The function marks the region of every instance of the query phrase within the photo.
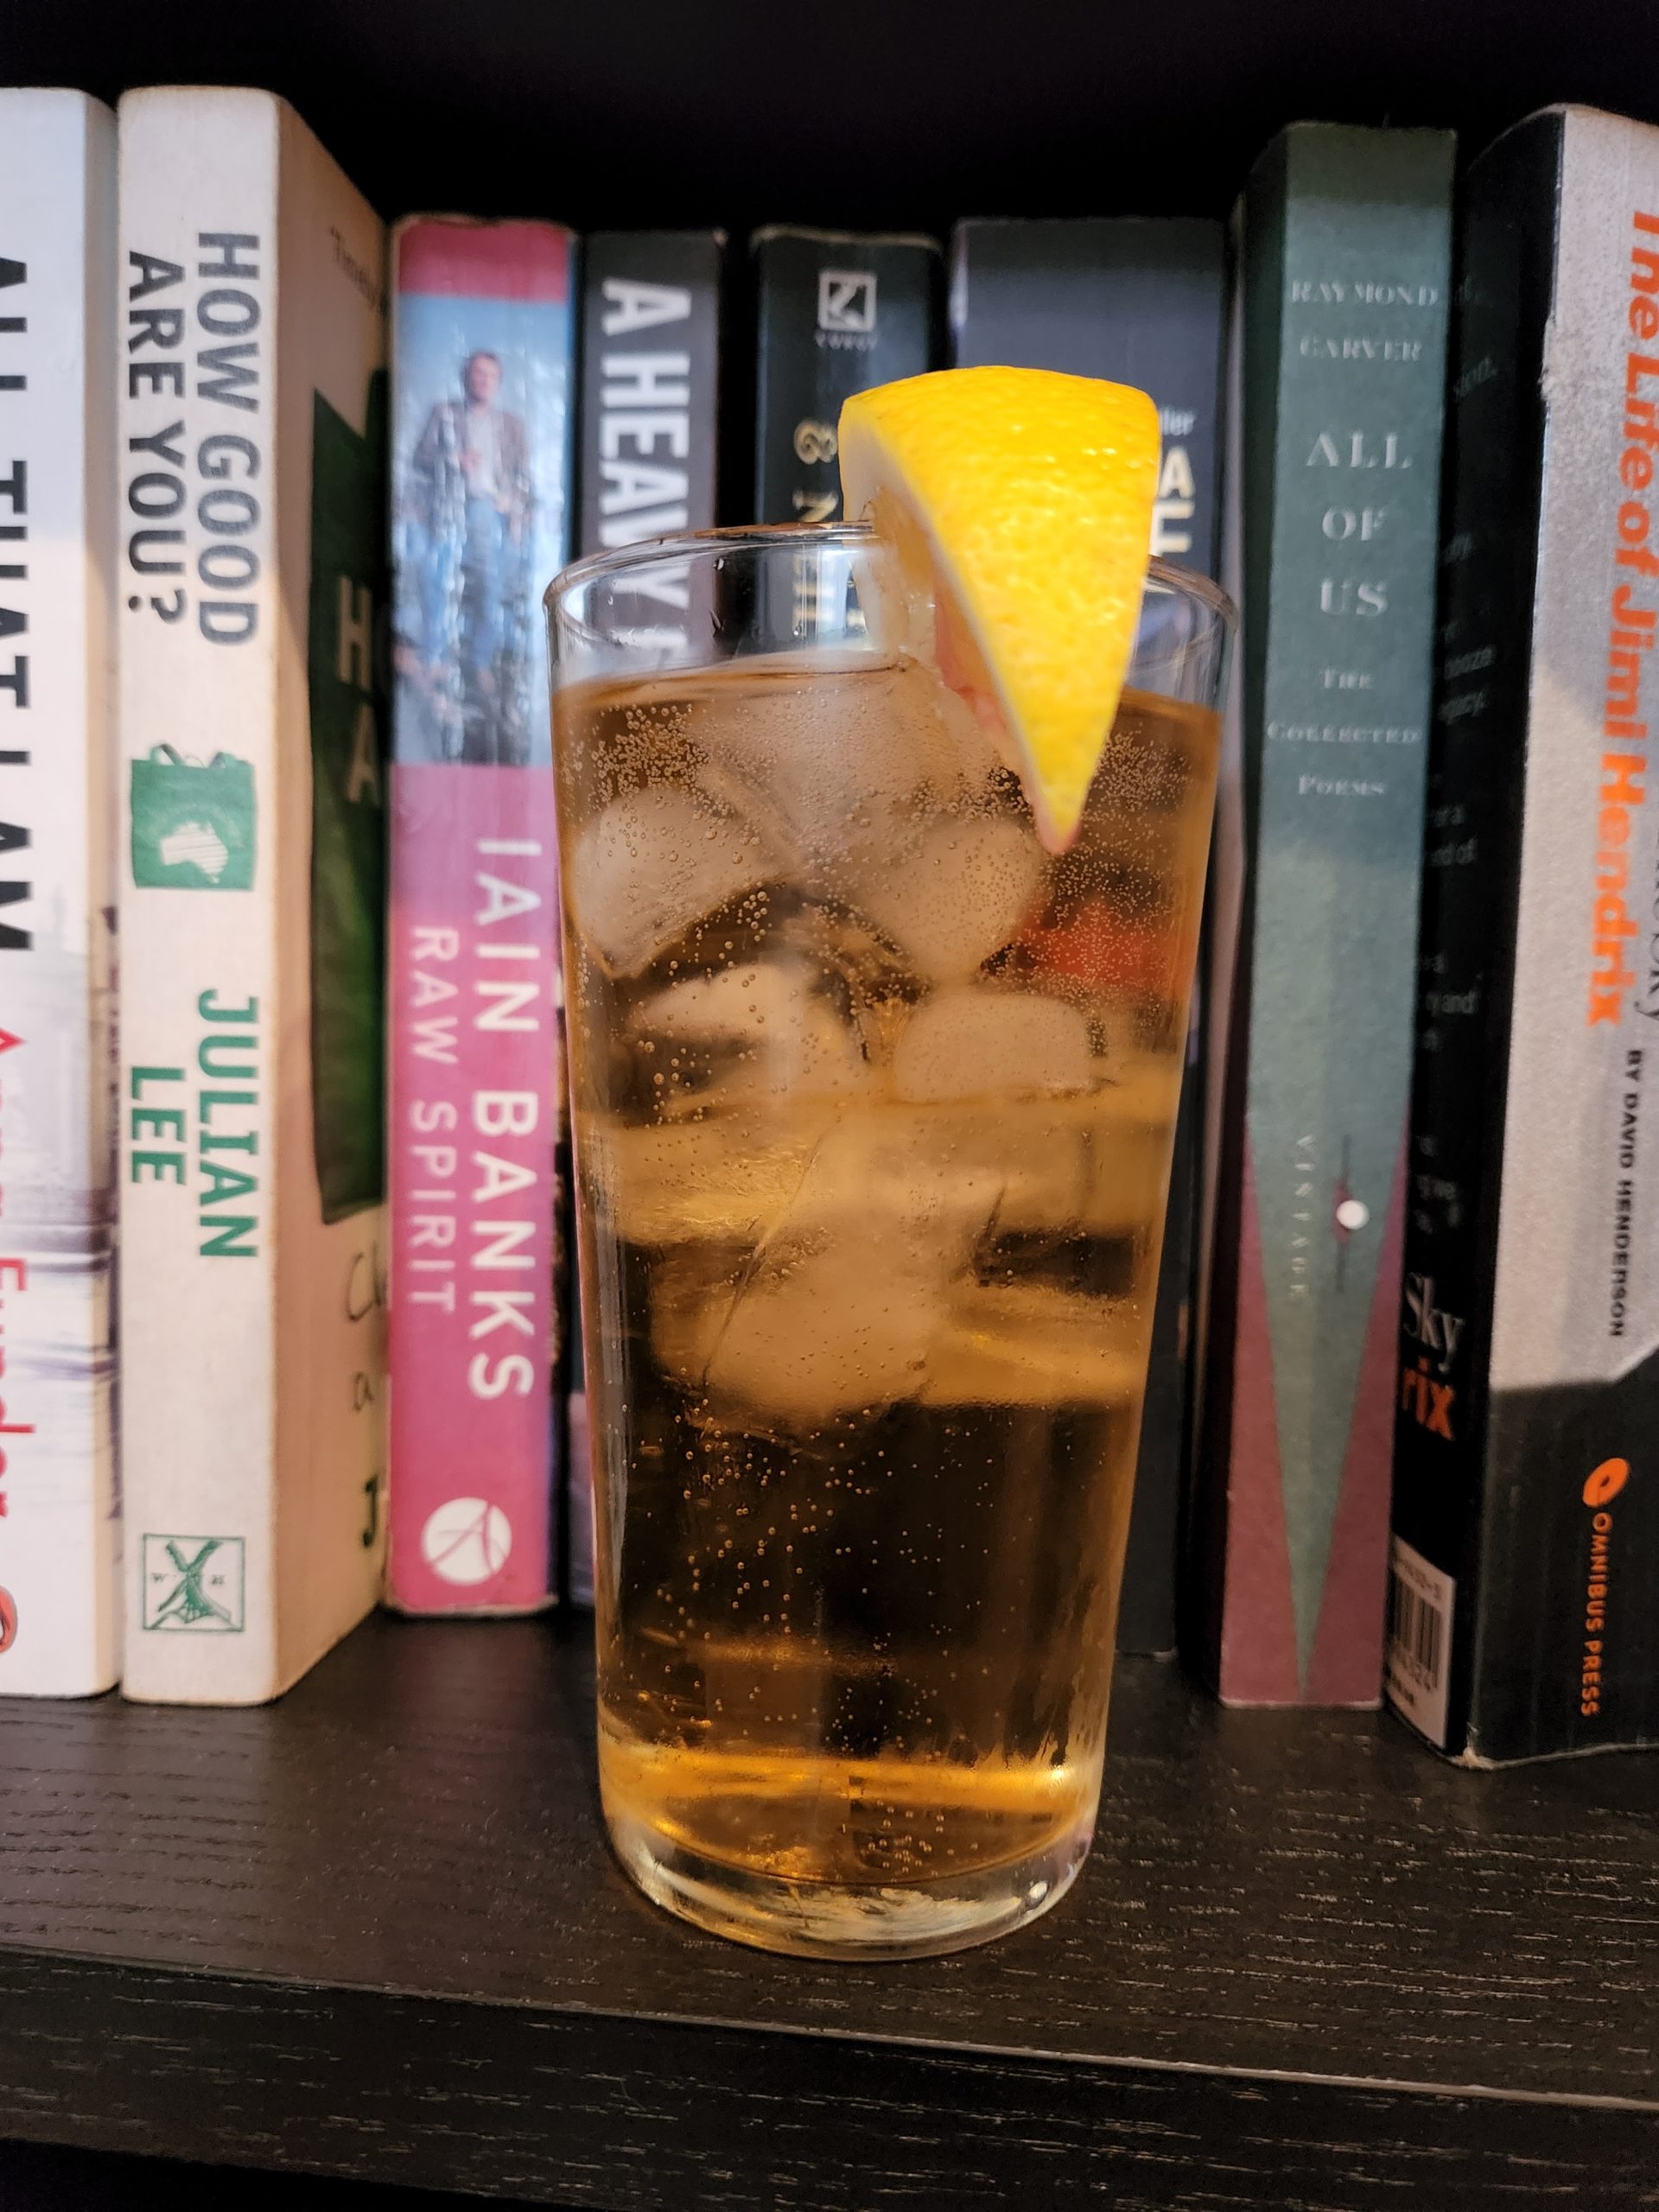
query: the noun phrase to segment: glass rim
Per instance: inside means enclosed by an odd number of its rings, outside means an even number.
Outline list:
[[[640,540],[582,557],[563,568],[548,585],[542,598],[544,609],[555,613],[569,592],[610,575],[653,565],[681,563],[709,548],[751,546],[758,550],[792,544],[823,549],[843,545],[852,549],[874,542],[877,534],[868,522],[842,522],[810,524],[789,524],[733,525]],[[1239,625],[1238,609],[1229,594],[1211,578],[1154,556],[1147,560],[1147,581],[1198,601],[1235,633]]]

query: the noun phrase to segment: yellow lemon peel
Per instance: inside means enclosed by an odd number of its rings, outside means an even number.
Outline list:
[[[1156,408],[1147,394],[1127,386],[1044,371],[989,366],[924,374],[854,395],[842,406],[837,438],[845,513],[870,519],[892,542],[910,588],[931,588],[936,604],[936,650],[944,680],[969,697],[985,720],[1004,726],[1041,842],[1057,854],[1072,842],[1113,722],[1134,643],[1147,572],[1161,447]]]

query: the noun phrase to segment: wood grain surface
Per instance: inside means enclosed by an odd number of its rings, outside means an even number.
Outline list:
[[[950,2207],[1000,2202],[1045,2176],[1042,2202],[1195,2205],[1564,2202],[1592,2176],[1602,2202],[1659,2203],[1659,1760],[1618,1757],[1480,1776],[1447,1767],[1380,1716],[1224,1713],[1156,1662],[1122,1666],[1098,1841],[1077,1891],[1054,1915],[1004,1942],[944,1961],[852,1969],[772,1959],[689,1931],[638,1899],[605,1852],[594,1793],[591,1660],[579,1624],[437,1625],[372,1621],[276,1707],[245,1712],[10,1703],[0,1716],[0,2134],[601,2206]]]

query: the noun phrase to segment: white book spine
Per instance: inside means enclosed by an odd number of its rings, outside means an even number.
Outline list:
[[[372,655],[373,555],[340,551],[340,442],[370,447],[372,379],[384,360],[384,238],[378,222],[289,109],[251,91],[161,89],[126,96],[120,107],[123,561],[119,749],[122,807],[124,1401],[129,1566],[124,1688],[137,1698],[196,1702],[256,1702],[283,1689],[369,1608],[379,1572],[384,1342],[378,1153],[378,1072],[352,1092],[374,1162],[340,1168],[339,1009],[332,994],[343,930],[378,959],[379,884],[344,883],[329,856],[363,810],[377,848],[382,803]],[[346,702],[359,755],[334,790],[326,739]]]
[[[86,1695],[111,1686],[119,1661],[119,1503],[112,1432],[113,1116],[112,1113],[110,598],[113,582],[115,146],[113,117],[79,92],[0,90],[0,1694]]]

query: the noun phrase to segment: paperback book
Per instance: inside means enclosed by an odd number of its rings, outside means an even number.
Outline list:
[[[122,1014],[123,1437],[129,1524],[124,1689],[164,1702],[251,1703],[280,1693],[363,1615],[377,1594],[384,1538],[383,989],[385,779],[376,632],[384,596],[385,233],[374,214],[289,107],[258,92],[161,87],[121,101],[119,715]]]
[[[1380,1701],[1397,1309],[1448,299],[1452,140],[1446,133],[1297,124],[1279,137],[1251,172],[1238,214],[1239,480],[1228,488],[1240,516],[1241,682],[1218,806],[1210,1065],[1226,1072],[1209,1112],[1206,1210],[1213,1225],[1197,1577],[1198,1656],[1229,1703],[1368,1706]]]
[[[1471,166],[1460,226],[1459,322],[1452,384],[1440,653],[1430,788],[1404,1284],[1400,1312],[1389,1697],[1397,1711],[1443,1751],[1480,1764],[1659,1741],[1659,1499],[1651,1445],[1659,1427],[1659,1133],[1654,1126],[1659,984],[1653,925],[1659,846],[1649,756],[1659,700],[1652,648],[1659,624],[1659,130],[1580,108],[1554,108],[1517,124]]]
[[[392,538],[395,582],[391,952],[391,1529],[386,1594],[400,1611],[521,1613],[550,1605],[557,1592],[561,1347],[557,876],[541,591],[566,559],[569,524],[574,239],[553,224],[416,217],[398,226],[393,245]]]
[[[599,232],[584,242],[579,550],[591,555],[658,536],[711,528],[718,519],[720,424],[724,404],[725,238],[715,231]],[[578,1298],[570,1346],[567,1406],[569,1519],[569,1584],[573,1602],[590,1605],[593,1595],[593,1501],[588,1422]],[[689,572],[672,563],[654,564],[648,576],[636,571],[627,601],[616,609],[644,649],[670,654],[684,640],[692,612]]]
[[[1154,555],[1215,577],[1219,562],[1220,393],[1224,312],[1224,232],[1208,219],[1158,219],[977,220],[958,224],[952,238],[950,306],[952,361],[957,367],[1002,363],[1100,378],[1147,391],[1158,405],[1163,447],[1151,545]],[[1177,1643],[1179,1535],[1192,1410],[1191,1367],[1203,1035],[1197,1003],[1174,1144],[1148,1376],[1117,1631],[1119,1649],[1136,1652],[1171,1652]]]
[[[0,91],[0,1694],[86,1694],[108,1688],[118,1674],[120,1519],[114,1432],[114,1090],[111,607],[116,562],[115,125],[109,110],[74,91]]]
[[[854,234],[773,227],[755,232],[752,244],[756,344],[753,520],[762,523],[824,524],[842,516],[836,429],[842,403],[852,393],[944,365],[943,262],[937,241],[920,236]]]

